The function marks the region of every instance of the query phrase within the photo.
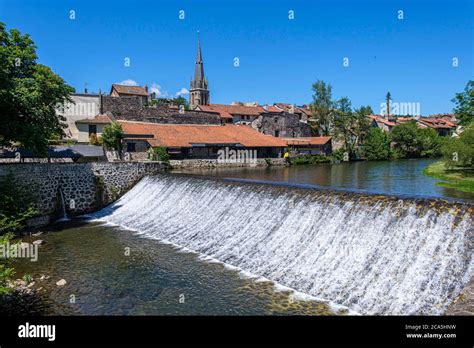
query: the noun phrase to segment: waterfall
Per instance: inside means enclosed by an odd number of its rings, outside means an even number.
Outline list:
[[[145,237],[156,239],[195,251],[204,258],[209,257],[312,296],[330,301],[362,314],[442,314],[472,276],[474,268],[472,249],[473,233],[472,204],[428,199],[413,199],[271,185],[180,175],[159,175],[145,178],[115,203],[95,214],[93,218],[134,230]]]
[[[69,219],[67,216],[66,207],[63,190],[62,189],[60,186],[58,189],[59,191],[61,203],[62,217],[58,220],[57,220],[58,222],[69,221]]]

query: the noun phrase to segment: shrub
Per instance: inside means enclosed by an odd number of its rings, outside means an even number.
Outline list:
[[[474,168],[474,125],[466,128],[459,138],[450,138],[442,145],[441,149],[446,165],[451,168],[454,167],[465,167]]]
[[[169,163],[170,156],[169,155],[165,147],[159,146],[160,147],[151,148],[148,154],[148,158],[151,160],[156,161],[160,161],[165,163]]]
[[[112,122],[112,123],[104,127],[102,135],[102,141],[104,146],[107,150],[111,150],[118,151],[120,155],[122,148],[122,142],[124,135],[122,127],[120,123],[116,122]]]
[[[309,164],[315,164],[328,163],[330,162],[330,158],[322,155],[314,155],[306,154],[308,155],[298,156],[292,159],[292,163],[296,165]]]
[[[89,144],[97,146],[102,145],[103,142],[101,137],[98,137],[97,134],[93,133],[92,133],[89,138]]]
[[[16,233],[22,229],[26,220],[36,215],[37,213],[33,206],[33,202],[34,198],[32,192],[14,178],[13,174],[10,173],[0,180],[0,187],[2,188],[0,191],[0,235],[11,233]]]

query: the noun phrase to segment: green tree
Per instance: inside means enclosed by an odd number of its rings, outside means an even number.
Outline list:
[[[355,121],[356,119],[352,110],[352,105],[350,101],[347,97],[343,97],[334,103],[335,104],[333,133],[335,137],[343,142],[344,148],[348,151],[350,156],[353,156],[355,149],[355,143],[356,135],[353,128],[354,128]]]
[[[442,146],[441,150],[443,155],[446,166],[450,168],[459,167],[463,167],[474,168],[474,125],[470,125],[461,134],[459,138],[451,138],[446,141]]]
[[[452,100],[456,105],[453,110],[458,120],[460,125],[466,126],[474,122],[474,81],[470,80],[465,87],[464,92],[458,93],[455,96]]]
[[[48,139],[52,139],[57,134],[62,134],[62,130],[65,126],[65,118],[56,114],[56,107],[63,104],[67,101],[71,101],[70,94],[75,90],[66,84],[63,79],[54,73],[49,67],[37,63],[36,46],[27,34],[23,36],[17,29],[6,30],[5,24],[0,22],[0,113],[2,120],[0,124],[0,146],[7,146],[13,143],[17,143],[29,150],[40,155],[46,155]]]
[[[365,159],[370,160],[385,160],[389,159],[391,154],[390,147],[390,139],[387,133],[379,128],[371,128],[363,144],[362,149],[362,154]]]
[[[394,127],[391,132],[390,137],[393,143],[394,155],[398,158],[437,157],[441,155],[441,151],[442,139],[434,129],[430,128],[419,128],[416,121],[413,120]]]
[[[313,97],[313,101],[312,106],[313,114],[312,119],[316,127],[317,133],[321,136],[326,136],[330,135],[331,129],[333,125],[333,119],[334,115],[333,111],[332,90],[332,86],[329,84],[327,84],[323,81],[319,80],[313,84],[312,88],[314,92]]]
[[[386,97],[386,109],[387,117],[388,119],[391,115],[390,110],[391,112],[391,96],[390,92],[387,92]]]
[[[395,126],[392,130],[390,134],[391,141],[394,143],[393,147],[395,152],[395,156],[399,158],[413,158],[420,157],[421,153],[421,147],[420,140],[418,136],[418,127],[416,121],[411,121]]]
[[[104,127],[101,139],[104,146],[106,150],[118,151],[120,158],[123,147],[123,143],[122,143],[124,136],[123,130],[121,124],[118,122],[113,122],[108,125]]]
[[[425,128],[423,129],[418,129],[418,137],[420,145],[420,156],[423,157],[433,158],[441,156],[441,152],[442,138],[438,135],[437,131],[432,128]]]
[[[169,163],[170,156],[169,155],[165,147],[159,146],[158,147],[150,148],[148,155],[148,159],[155,161],[161,161],[165,163]]]

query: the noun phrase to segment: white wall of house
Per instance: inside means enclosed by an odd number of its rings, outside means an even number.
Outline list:
[[[89,143],[90,131],[91,130],[90,126],[96,126],[96,132],[97,136],[101,136],[103,131],[103,128],[107,125],[105,124],[92,124],[78,123],[77,126],[77,136],[76,138],[78,142],[83,143]]]
[[[67,128],[64,130],[66,134],[66,139],[75,139],[79,141],[79,131],[76,125],[76,121],[86,119],[93,118],[100,113],[99,104],[99,95],[95,94],[72,94],[71,98],[75,103],[67,103],[63,106],[56,109],[57,115],[62,115],[66,118]]]

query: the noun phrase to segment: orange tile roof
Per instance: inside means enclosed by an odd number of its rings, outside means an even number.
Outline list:
[[[143,135],[146,134],[153,135],[153,139],[146,139],[153,146],[176,147],[191,147],[195,144],[240,144],[246,147],[286,147],[287,145],[285,141],[279,138],[263,134],[248,126],[242,125],[193,125],[161,124],[140,122],[120,121],[124,132],[132,137],[139,134]]]
[[[284,110],[274,105],[266,105],[268,106],[264,106],[264,108],[267,112],[280,113],[284,112]]]
[[[228,112],[224,110],[216,108],[214,108],[209,105],[201,105],[200,104],[199,109],[204,112],[215,113],[220,114],[218,115],[222,118],[232,119],[233,118],[231,114]]]
[[[396,126],[396,123],[386,120],[383,116],[379,115],[369,115],[368,117],[376,121],[377,122],[383,123],[389,126]]]
[[[97,115],[93,118],[87,119],[82,119],[75,122],[77,123],[98,124],[107,124],[111,122],[112,121],[110,117],[108,115],[104,114],[101,114]]]
[[[327,143],[331,140],[331,137],[325,136],[327,137],[311,137],[291,138],[282,138],[286,141],[288,145],[323,145]]]
[[[252,106],[236,105],[214,104],[206,105],[199,106],[204,112],[204,109],[211,111],[218,112],[225,115],[228,114],[233,115],[235,114],[240,115],[244,115],[257,116],[261,113],[266,111],[260,106]]]
[[[119,94],[138,95],[146,96],[148,95],[146,87],[138,86],[132,86],[116,84],[112,84],[112,90],[115,89]]]
[[[444,128],[449,129],[455,127],[455,124],[451,122],[447,121],[443,119],[425,118],[423,118],[419,120],[419,122],[428,126],[432,128]]]

